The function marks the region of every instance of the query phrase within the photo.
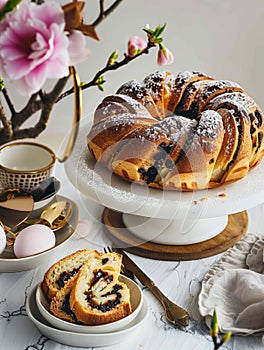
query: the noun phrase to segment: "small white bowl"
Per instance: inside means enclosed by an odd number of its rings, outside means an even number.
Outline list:
[[[68,346],[88,348],[93,347],[101,347],[113,345],[116,345],[116,348],[120,348],[120,343],[129,341],[138,345],[138,340],[142,333],[143,328],[149,314],[148,304],[145,298],[143,296],[143,303],[140,311],[133,321],[132,321],[124,328],[115,332],[95,334],[71,332],[58,329],[50,325],[40,313],[36,304],[36,287],[29,293],[26,304],[26,311],[29,318],[42,334],[54,341]]]
[[[132,313],[125,317],[119,320],[107,324],[99,325],[81,325],[68,322],[58,318],[49,312],[49,303],[42,292],[41,283],[38,286],[36,290],[36,303],[41,314],[51,325],[59,329],[72,332],[80,333],[95,334],[113,332],[123,329],[129,325],[133,321],[140,311],[143,301],[143,294],[139,286],[133,281],[127,277],[122,275],[119,279],[121,283],[122,282],[126,283],[130,291],[130,298],[132,310]]]

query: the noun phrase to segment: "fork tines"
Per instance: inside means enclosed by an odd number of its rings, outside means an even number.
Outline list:
[[[133,272],[126,268],[126,267],[122,261],[121,268],[121,273],[126,276],[133,280],[133,281],[137,283],[136,279],[135,278],[135,274],[134,276]],[[104,252],[107,253],[115,252],[119,254],[121,253],[117,250],[117,249],[113,247],[108,246],[103,248]]]

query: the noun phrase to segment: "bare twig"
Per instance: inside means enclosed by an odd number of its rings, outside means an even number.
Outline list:
[[[1,103],[0,106],[0,119],[2,123],[3,127],[3,129],[8,136],[9,137],[13,136],[12,135],[12,130],[11,123],[8,119],[6,115],[3,107]]]
[[[95,27],[97,26],[108,16],[118,7],[123,0],[116,0],[106,11],[104,8],[104,0],[100,0],[100,12],[98,17],[92,24],[93,27]]]
[[[28,104],[24,107],[22,111],[13,116],[13,128],[15,132],[14,135],[15,137],[20,138],[26,133],[28,133],[27,137],[36,137],[45,129],[49,119],[51,111],[57,99],[61,92],[64,88],[68,80],[69,76],[58,80],[56,84],[52,90],[49,94],[41,94],[41,100],[37,100],[38,93],[32,95],[28,102]],[[32,128],[18,130],[21,125],[28,119],[28,115],[32,116],[35,113],[41,109],[41,114],[38,122],[33,128],[37,130],[32,130]]]
[[[14,106],[10,98],[6,89],[7,88],[4,88],[1,90],[3,94],[7,104],[10,110],[10,111],[12,115],[15,111]]]

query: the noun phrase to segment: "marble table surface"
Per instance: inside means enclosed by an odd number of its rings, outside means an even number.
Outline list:
[[[213,348],[208,328],[199,312],[197,302],[203,278],[212,265],[220,258],[221,254],[212,257],[191,261],[163,261],[153,260],[129,254],[155,282],[168,297],[189,311],[191,318],[189,326],[179,329],[167,323],[161,306],[147,288],[142,288],[149,305],[149,314],[142,330],[136,336],[125,340],[122,344],[106,347],[110,350],[125,348],[129,350],[143,349],[148,350],[162,349],[171,350],[177,349],[186,350],[209,350]],[[78,204],[79,210],[80,224],[73,236],[65,247],[64,251],[53,257],[44,264],[32,270],[12,273],[0,273],[0,350],[10,349],[15,350],[57,350],[76,349],[55,342],[42,335],[27,316],[25,305],[29,292],[43,277],[44,273],[51,264],[60,258],[80,248],[89,248],[101,251],[109,242],[102,232],[101,216],[103,207],[84,198],[69,182],[65,175],[63,166],[57,165],[55,174],[62,182],[60,194],[69,198]],[[232,336],[231,340],[220,349],[237,350],[245,349],[258,350],[263,349],[262,339],[258,336]],[[261,205],[248,210],[249,220],[248,232],[262,232],[264,226],[263,207]]]

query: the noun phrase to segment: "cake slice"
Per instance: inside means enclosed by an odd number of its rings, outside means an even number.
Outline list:
[[[85,249],[83,250],[79,250],[63,258],[57,262],[52,265],[47,271],[44,276],[42,287],[43,292],[47,299],[50,300],[55,296],[57,292],[65,286],[65,284],[75,276],[86,261],[87,262],[90,258],[101,255],[100,253],[94,250]]]
[[[119,282],[118,279],[120,272],[122,257],[116,253],[107,253],[97,257],[91,258],[82,268],[77,276],[70,295],[70,308],[76,316],[78,320],[87,325],[93,325],[104,324],[118,320],[126,316],[131,313],[130,294],[128,287],[123,283]]]
[[[75,281],[76,275],[75,277],[70,279],[65,285],[62,289],[60,289],[52,299],[50,303],[50,312],[55,316],[65,321],[67,321],[73,323],[78,323],[76,316],[72,310],[71,311],[69,299],[70,299],[70,293],[73,287]]]

